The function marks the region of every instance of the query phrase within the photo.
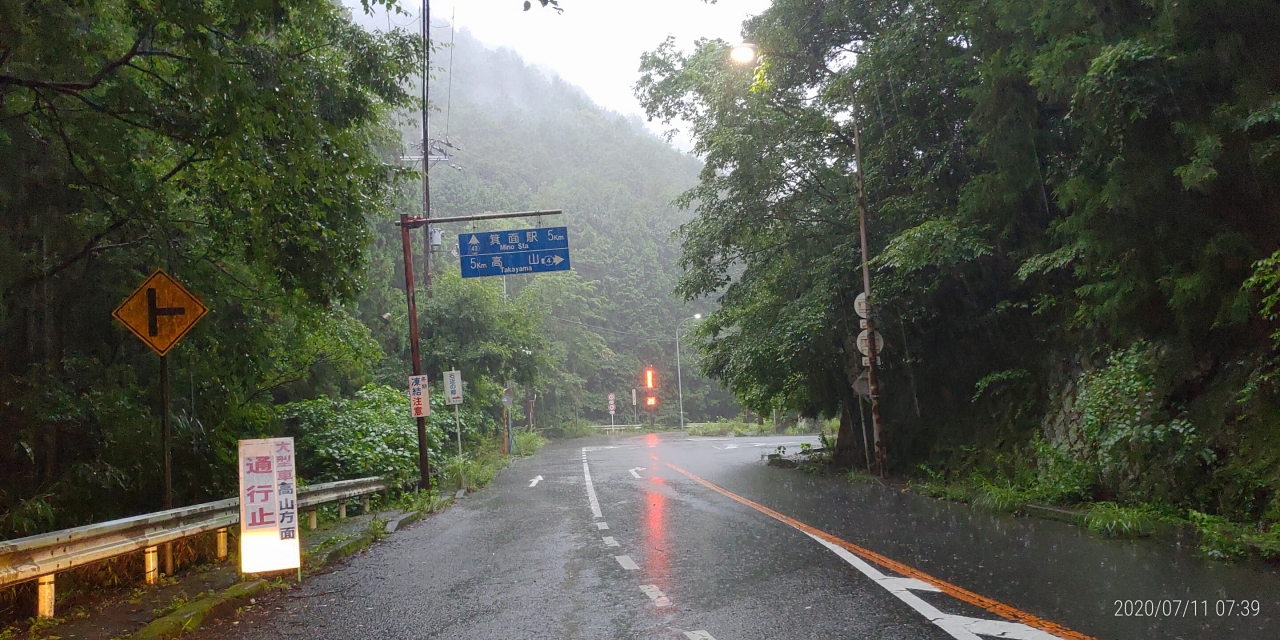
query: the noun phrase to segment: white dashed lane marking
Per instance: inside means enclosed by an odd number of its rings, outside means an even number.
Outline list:
[[[607,547],[616,547],[620,546],[618,542],[612,537],[608,536],[603,537],[603,541]]]
[[[670,601],[656,585],[641,585],[640,588],[654,603],[658,607],[664,607],[672,605]]]
[[[598,530],[605,530],[609,529],[609,527],[606,522],[596,522],[595,525],[597,526]]]
[[[639,566],[627,555],[620,556],[615,556],[615,558],[624,569],[631,570],[638,570]]]
[[[708,632],[704,630],[699,630],[695,631],[686,631],[683,635],[689,640],[715,640],[715,638]]]

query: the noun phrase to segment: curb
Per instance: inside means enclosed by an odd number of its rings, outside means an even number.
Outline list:
[[[412,511],[386,523],[385,530],[387,534],[393,533],[402,527],[417,521],[422,517],[423,511]]]
[[[1033,504],[1027,504],[1022,508],[1028,516],[1044,519],[1054,520],[1078,525],[1082,524],[1088,512],[1084,510],[1072,509]]]
[[[328,563],[353,554],[368,547],[375,540],[371,534],[366,532],[359,536],[345,541],[322,553],[313,557],[308,557],[304,564],[307,569],[317,569]]]
[[[184,606],[172,613],[152,621],[129,638],[136,640],[167,640],[181,636],[185,632],[195,630],[207,619],[212,619],[230,614],[249,602],[252,597],[266,589],[269,583],[264,580],[253,580],[231,586],[219,594],[195,601]]]

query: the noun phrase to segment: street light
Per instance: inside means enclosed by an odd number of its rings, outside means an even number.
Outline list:
[[[758,49],[755,44],[745,43],[739,43],[732,47],[729,54],[732,61],[739,64],[749,64],[755,62],[758,56]]]
[[[680,327],[685,322],[692,320],[700,320],[703,316],[699,312],[690,318],[680,321],[677,325],[675,335],[676,339],[677,357],[678,391],[679,403],[680,424],[682,431],[685,427],[685,420],[683,412],[682,383],[680,356]]]
[[[859,230],[862,259],[862,273],[866,303],[865,329],[869,337],[866,358],[871,407],[876,466],[879,476],[885,477],[885,449],[881,436],[881,423],[879,407],[878,354],[869,267],[870,258],[867,241],[866,224],[867,214],[860,137],[860,130],[857,112],[856,96],[851,86],[851,118],[854,130],[854,147],[857,169],[856,178],[857,198],[859,209]],[[732,47],[729,54],[732,61],[739,64],[750,64],[756,62],[761,55],[758,46],[748,43],[741,43]]]

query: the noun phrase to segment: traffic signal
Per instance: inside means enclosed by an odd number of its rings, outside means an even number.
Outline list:
[[[647,389],[656,389],[656,374],[653,368],[649,367],[644,370],[644,387]]]
[[[657,405],[657,398],[653,396],[648,396],[646,399],[646,407],[650,409],[656,409]]]

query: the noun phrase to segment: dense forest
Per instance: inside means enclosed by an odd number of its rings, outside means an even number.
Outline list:
[[[847,464],[863,464],[857,397],[849,382],[861,373],[853,299],[862,291],[855,173],[865,175],[875,314],[886,343],[881,399],[891,472],[946,481],[974,481],[1039,502],[1117,501],[1269,526],[1280,522],[1280,418],[1276,405],[1277,301],[1280,297],[1280,49],[1275,46],[1280,6],[1263,0],[1163,1],[779,0],[743,28],[761,55],[752,65],[729,61],[730,42],[704,40],[685,53],[668,40],[646,55],[637,92],[653,120],[691,127],[704,165],[699,185],[681,197],[699,216],[683,228],[681,293],[691,299],[713,296],[722,304],[699,329],[705,369],[759,411],[777,407],[842,417],[837,456]]]
[[[278,435],[297,436],[306,481],[373,475],[416,477],[416,442],[404,392],[409,368],[404,271],[397,217],[421,212],[421,166],[401,158],[421,153],[417,119],[421,41],[413,29],[374,30],[329,0],[133,5],[102,0],[85,3],[0,3],[0,437],[0,537],[11,537],[158,509],[162,503],[158,357],[110,317],[112,311],[153,269],[164,268],[204,301],[210,311],[168,355],[175,505],[219,499],[235,493],[234,456],[237,439]],[[607,421],[605,394],[628,396],[644,365],[660,372],[660,423],[676,424],[675,330],[678,321],[711,308],[674,297],[679,226],[691,216],[670,203],[695,183],[701,165],[628,120],[594,106],[580,91],[525,65],[514,52],[487,49],[462,31],[451,49],[448,25],[434,26],[431,135],[451,156],[432,167],[433,215],[563,208],[564,213],[542,224],[569,226],[574,271],[499,279],[461,279],[451,248],[464,227],[450,230],[434,259],[431,297],[421,283],[421,231],[414,232],[425,369],[435,381],[442,369],[460,368],[468,384],[462,418],[469,451],[494,435],[502,415],[502,381],[517,380],[515,424],[548,430]],[[685,353],[685,409],[690,421],[735,415],[740,409],[729,393],[698,375]],[[453,420],[437,393],[429,436],[436,468],[452,453]],[[475,229],[516,228],[536,222],[520,220]]]

